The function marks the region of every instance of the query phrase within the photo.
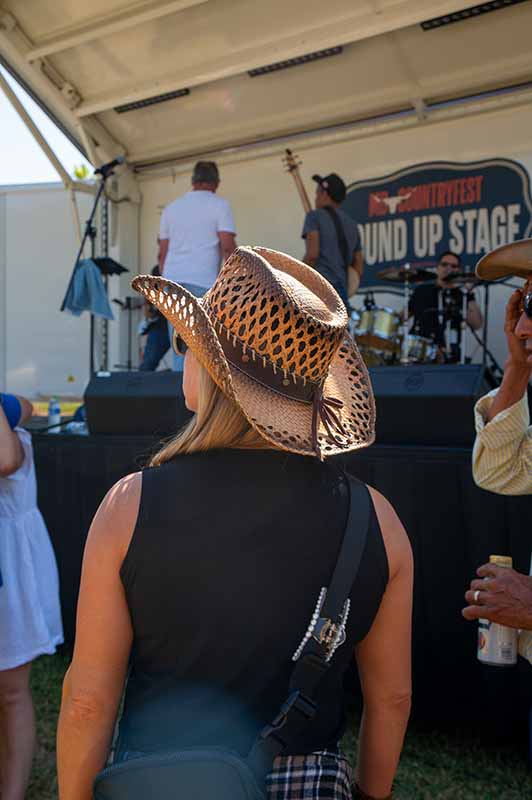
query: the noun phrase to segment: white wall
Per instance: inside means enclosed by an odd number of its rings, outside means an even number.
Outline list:
[[[327,134],[302,141],[299,149],[303,162],[301,172],[312,199],[313,193],[312,174],[337,171],[348,183],[391,173],[403,167],[431,160],[471,161],[494,157],[508,157],[519,161],[532,172],[532,146],[530,140],[532,125],[532,107],[502,110],[453,120],[423,124],[407,130],[373,134],[364,138],[356,138],[356,130],[351,140],[327,143]],[[219,160],[222,181],[219,192],[230,200],[235,212],[239,244],[264,244],[301,258],[304,248],[300,236],[303,217],[303,211],[291,177],[284,172],[281,158],[286,142],[279,145],[278,154],[258,158],[250,151],[250,160],[231,163],[231,155],[225,164],[223,155]],[[175,175],[141,176],[140,185],[143,197],[141,217],[141,251],[140,266],[145,272],[153,263],[159,216],[164,205],[189,188],[190,174],[176,171]],[[505,301],[511,291],[505,287],[495,287],[491,293],[489,324],[489,343],[499,361],[504,361],[505,346],[502,328]],[[389,295],[379,295],[379,304],[398,308],[398,299]]]
[[[6,308],[7,310],[6,285],[6,241],[5,230],[6,214],[5,210],[6,204],[6,198],[0,193],[0,391],[6,391],[6,386],[5,375],[6,369],[7,347],[6,337],[7,329]]]
[[[68,195],[59,183],[34,186],[0,187],[0,388],[32,396],[55,394],[81,396],[88,380],[88,315],[77,318],[59,311],[77,251],[77,242]],[[532,148],[528,137],[532,126],[532,108],[506,109],[457,120],[428,124],[407,130],[384,133],[338,142],[327,141],[327,136],[307,138],[301,142],[302,173],[310,194],[314,189],[309,177],[315,172],[338,171],[347,182],[388,174],[402,167],[433,159],[468,161],[493,157],[513,157],[532,172]],[[262,244],[302,257],[303,243],[300,237],[303,213],[294,184],[281,163],[284,142],[275,154],[261,157],[250,151],[248,160],[228,163],[234,155],[219,157],[222,179],[220,192],[231,200],[235,213],[239,243]],[[110,298],[133,294],[128,282],[137,271],[148,272],[156,261],[156,239],[160,213],[165,204],[189,188],[190,172],[175,169],[175,179],[169,174],[140,178],[141,206],[137,205],[136,186],[121,183],[120,191],[134,200],[114,206],[113,219],[117,220],[116,242],[110,253],[132,271],[110,282]],[[490,310],[489,343],[499,361],[504,362],[505,346],[502,328],[505,301],[511,291],[505,287],[494,287]],[[110,367],[125,361],[127,335],[126,316],[113,304],[116,321],[110,324]],[[89,195],[77,195],[82,222],[87,217],[92,200]],[[398,308],[400,303],[395,296],[379,295],[379,304]],[[134,334],[133,355],[137,363],[138,338]]]
[[[0,387],[32,398],[53,394],[81,396],[87,383],[89,358],[89,319],[87,313],[78,318],[59,310],[74,263],[79,245],[68,194],[60,184],[0,187],[0,370]],[[78,194],[77,198],[82,224],[89,213],[92,200],[90,195]]]

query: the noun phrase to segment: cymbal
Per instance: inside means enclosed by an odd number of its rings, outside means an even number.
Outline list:
[[[476,265],[476,273],[480,279],[493,280],[504,277],[515,276],[527,279],[532,278],[532,237],[496,248],[481,258]]]
[[[407,269],[404,267],[394,268],[388,268],[377,273],[377,278],[388,281],[399,282],[406,282],[407,278],[410,283],[415,283],[429,281],[434,281],[436,277],[435,273],[431,271],[419,268],[411,268]]]
[[[482,282],[474,273],[468,272],[458,272],[448,275],[443,281],[451,287],[455,286],[457,287],[471,284],[472,285],[477,285]]]

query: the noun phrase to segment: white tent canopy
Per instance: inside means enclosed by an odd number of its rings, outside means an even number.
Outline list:
[[[128,163],[138,169],[154,164],[176,161],[241,145],[408,111],[421,122],[449,100],[479,101],[477,96],[513,86],[521,100],[530,95],[526,83],[532,79],[532,3],[500,0],[480,4],[471,11],[471,1],[413,0],[270,0],[261,3],[250,0],[94,0],[90,3],[71,0],[4,0],[0,8],[0,57],[83,148],[94,163],[125,153]],[[292,59],[303,59],[302,63],[250,77],[251,71]],[[311,60],[303,57],[318,53],[324,57]]]

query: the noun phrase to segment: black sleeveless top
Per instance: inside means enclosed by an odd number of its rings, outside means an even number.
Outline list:
[[[215,745],[229,747],[246,756],[259,729],[273,719],[287,696],[293,656],[309,624],[321,588],[329,584],[343,536],[348,512],[348,488],[341,471],[335,465],[281,451],[220,450],[178,457],[164,466],[143,471],[140,507],[136,527],[121,572],[134,633],[129,676],[119,734],[119,750],[147,753],[174,748]],[[387,557],[375,512],[372,505],[368,538],[353,591],[346,641],[338,650],[320,689],[319,712],[291,751],[301,754],[336,746],[344,730],[343,677],[353,658],[353,646],[369,632],[388,580]]]

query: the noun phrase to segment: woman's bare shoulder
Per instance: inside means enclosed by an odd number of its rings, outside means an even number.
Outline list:
[[[93,545],[104,541],[107,547],[112,547],[114,551],[123,556],[129,546],[136,523],[140,505],[142,486],[142,471],[128,475],[120,479],[107,493],[99,507],[92,522],[89,534],[89,540]]]
[[[409,538],[403,525],[391,503],[378,491],[372,487],[368,486],[377,516],[388,558],[390,579],[401,569],[409,567],[412,562],[412,551]]]

